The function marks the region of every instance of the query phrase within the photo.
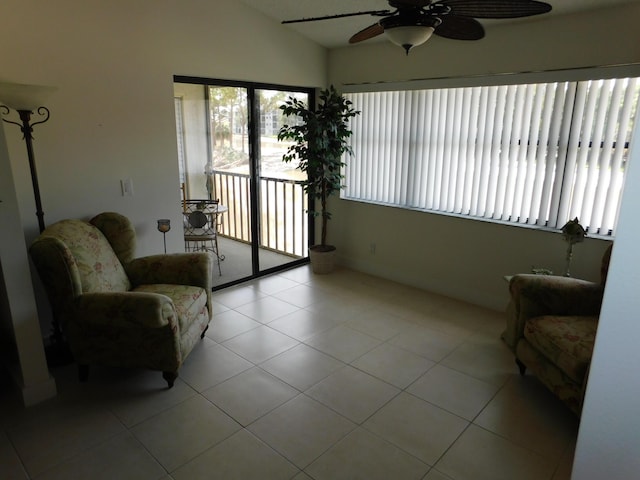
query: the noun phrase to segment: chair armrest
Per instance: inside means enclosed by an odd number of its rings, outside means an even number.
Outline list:
[[[163,254],[137,258],[126,264],[125,268],[130,280],[134,286],[146,284],[171,284],[197,286],[211,293],[211,274],[213,262],[211,255],[203,252]]]
[[[177,332],[178,326],[178,320],[174,305],[170,298],[164,295],[146,292],[100,292],[96,293],[86,293],[77,297],[75,301],[77,321],[91,325],[103,325],[123,327],[132,326],[150,328],[161,328],[168,327]]]
[[[544,315],[575,315],[598,316],[603,298],[604,286],[598,283],[567,277],[527,274],[520,274],[512,277],[509,283],[510,301],[507,310],[507,327],[502,337],[510,348],[515,349],[518,341],[524,334],[524,325],[528,319]]]

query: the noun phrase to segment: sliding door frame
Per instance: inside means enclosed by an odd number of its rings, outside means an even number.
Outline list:
[[[292,268],[309,262],[308,256],[291,262],[264,270],[260,270],[259,260],[260,240],[260,173],[258,161],[260,157],[260,117],[259,104],[257,90],[276,90],[290,92],[298,92],[307,94],[310,108],[315,109],[315,89],[304,87],[286,85],[238,81],[200,77],[174,75],[174,83],[183,83],[215,87],[226,87],[243,88],[247,90],[247,96],[249,168],[250,174],[249,182],[250,190],[250,221],[252,264],[252,272],[250,276],[236,280],[214,287],[213,290],[217,290],[245,282],[245,281]],[[315,222],[312,214],[308,212],[308,246],[313,245],[315,237]],[[308,200],[309,212],[314,211],[315,198],[309,196]],[[208,105],[208,92],[206,98]]]

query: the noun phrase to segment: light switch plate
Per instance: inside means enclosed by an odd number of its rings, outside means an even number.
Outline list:
[[[122,196],[133,196],[133,183],[131,178],[125,178],[127,179],[122,179],[121,182]]]

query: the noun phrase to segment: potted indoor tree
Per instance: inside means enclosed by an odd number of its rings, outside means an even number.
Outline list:
[[[280,107],[285,117],[296,117],[295,121],[282,126],[277,137],[279,141],[287,140],[293,142],[283,156],[283,161],[288,162],[299,160],[297,168],[307,175],[303,187],[306,193],[320,202],[320,210],[309,211],[314,217],[321,216],[321,243],[310,247],[310,254],[313,271],[317,273],[327,273],[332,270],[335,254],[335,246],[327,244],[327,224],[332,215],[327,209],[327,199],[342,188],[342,168],[344,164],[342,158],[344,153],[353,153],[347,139],[353,134],[349,127],[349,119],[361,113],[352,108],[352,103],[336,91],[332,85],[319,93],[319,106],[313,111],[305,103],[293,97],[289,97]]]

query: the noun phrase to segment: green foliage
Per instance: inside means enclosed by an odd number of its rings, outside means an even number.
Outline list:
[[[240,166],[247,165],[249,161],[247,153],[235,149],[227,145],[222,146],[217,146],[212,155],[214,168],[219,169],[228,169]]]
[[[299,120],[292,124],[284,124],[277,135],[279,141],[287,140],[294,142],[283,156],[283,161],[288,162],[300,160],[297,168],[308,175],[303,188],[308,194],[320,200],[322,210],[312,212],[314,216],[322,215],[322,226],[321,245],[326,246],[327,221],[331,216],[326,207],[327,198],[342,189],[342,168],[345,164],[341,161],[344,153],[353,153],[347,142],[352,133],[349,127],[349,119],[361,113],[352,108],[352,103],[337,92],[333,86],[321,91],[319,96],[320,102],[316,110],[310,110],[305,103],[291,96],[280,108],[284,117],[294,117]]]

